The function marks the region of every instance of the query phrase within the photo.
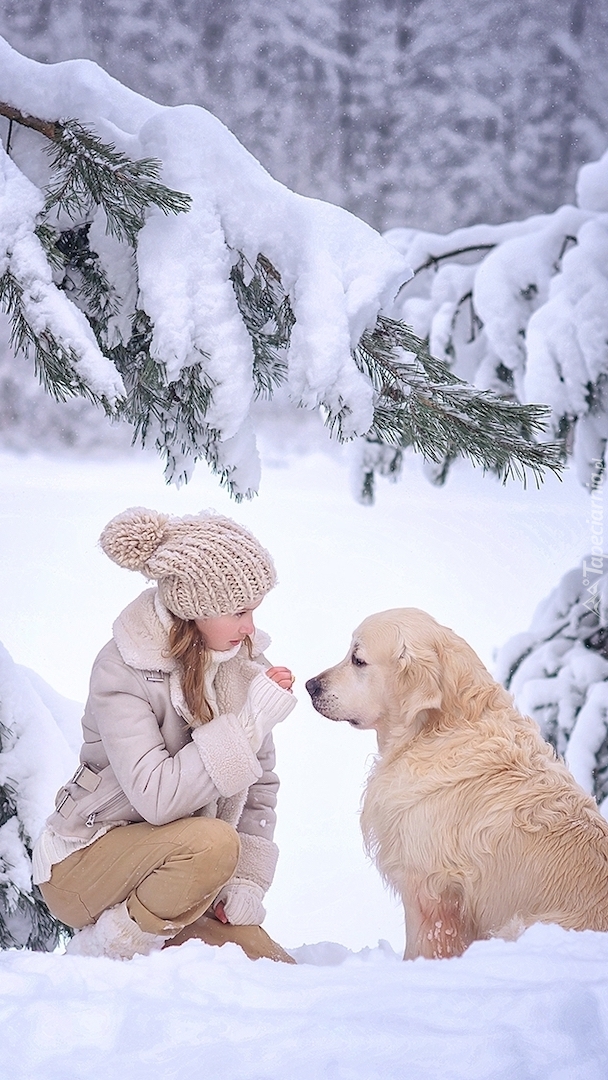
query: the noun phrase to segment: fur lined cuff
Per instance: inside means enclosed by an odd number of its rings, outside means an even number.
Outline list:
[[[262,768],[249,743],[247,736],[234,716],[230,714],[226,714],[192,730],[192,737],[206,770],[215,786],[222,797],[228,798],[250,787],[262,774]]]
[[[230,883],[245,882],[260,886],[264,895],[272,883],[278,859],[279,849],[274,842],[262,837],[245,833],[239,833],[241,844],[241,850],[235,873]]]

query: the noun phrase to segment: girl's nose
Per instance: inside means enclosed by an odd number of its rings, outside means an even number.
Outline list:
[[[249,615],[245,618],[244,618],[240,625],[240,630],[243,635],[251,636],[254,632],[254,628],[255,630],[253,619],[251,615]]]

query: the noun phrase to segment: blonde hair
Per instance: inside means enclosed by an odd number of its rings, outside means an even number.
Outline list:
[[[185,620],[175,616],[169,632],[169,642],[168,657],[177,660],[180,669],[182,688],[187,706],[194,720],[201,724],[208,723],[213,717],[212,709],[205,695],[205,674],[208,664],[208,652],[202,635],[193,620]]]
[[[169,647],[167,653],[168,657],[177,660],[180,669],[181,683],[187,707],[196,723],[201,725],[209,722],[213,717],[213,711],[205,695],[205,677],[209,659],[209,652],[203,637],[194,620],[185,620],[175,616],[169,631]],[[251,660],[253,652],[253,641],[247,635],[244,640]]]

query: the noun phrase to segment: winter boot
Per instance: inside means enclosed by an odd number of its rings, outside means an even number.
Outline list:
[[[198,939],[210,945],[221,946],[229,942],[239,945],[250,959],[270,958],[274,961],[295,964],[295,960],[258,925],[240,925],[224,924],[212,916],[204,915],[193,923],[187,926],[174,937],[166,942],[166,946],[178,946],[191,939]]]
[[[124,960],[131,959],[137,954],[146,955],[163,947],[168,938],[143,931],[128,913],[126,901],[102,912],[95,923],[78,931],[68,944],[65,951],[71,955],[105,957]]]

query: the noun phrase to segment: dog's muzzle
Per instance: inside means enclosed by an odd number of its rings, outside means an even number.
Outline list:
[[[328,692],[326,686],[321,677],[313,677],[306,682],[305,686],[311,698],[311,702],[315,710],[332,721],[343,721],[345,718],[339,715],[339,703],[335,696]],[[346,721],[356,727],[359,727],[359,721],[349,719]]]

